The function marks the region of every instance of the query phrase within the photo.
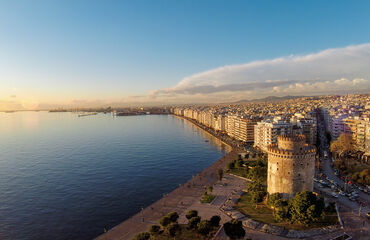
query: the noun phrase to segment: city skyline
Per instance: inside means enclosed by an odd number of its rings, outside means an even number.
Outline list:
[[[282,3],[270,1],[228,3],[221,1],[189,1],[174,4],[168,1],[154,2],[146,1],[105,4],[97,2],[56,2],[38,1],[32,4],[25,1],[2,2],[0,25],[2,36],[0,40],[0,64],[0,110],[26,110],[68,107],[133,106],[141,105],[232,102],[244,99],[262,98],[268,96],[344,94],[351,93],[366,93],[370,91],[370,71],[368,67],[370,60],[370,21],[367,17],[369,3],[362,1],[354,3],[347,1],[335,2],[335,8],[328,2],[313,1],[300,3],[289,1]]]

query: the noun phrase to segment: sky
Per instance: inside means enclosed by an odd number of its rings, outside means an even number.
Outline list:
[[[235,1],[202,0],[166,1],[96,1],[92,0],[32,1],[2,0],[0,4],[0,110],[52,108],[56,107],[125,106],[132,105],[225,102],[269,96],[365,93],[370,91],[370,1],[312,1]]]

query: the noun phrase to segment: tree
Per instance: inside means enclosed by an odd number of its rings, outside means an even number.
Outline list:
[[[263,201],[264,197],[266,194],[265,192],[259,191],[255,191],[257,192],[252,192],[250,193],[251,197],[251,201],[254,203],[259,203]],[[257,206],[256,207],[257,209]]]
[[[198,224],[201,220],[202,219],[198,216],[194,216],[196,217],[191,217],[193,218],[189,219],[188,224],[188,228],[191,229],[196,229]]]
[[[242,225],[242,222],[235,219],[232,220],[224,224],[224,228],[226,235],[232,239],[234,239],[243,238],[245,235],[245,231]]]
[[[291,216],[291,221],[301,223],[306,225],[310,223],[318,221],[322,216],[324,209],[325,205],[323,199],[319,198],[319,200],[314,193],[307,191],[299,192],[290,200],[289,205],[289,212]]]
[[[247,186],[247,190],[248,192],[261,191],[265,191],[266,189],[264,185],[261,181],[252,181],[254,182],[249,182]]]
[[[150,234],[147,232],[144,232],[137,234],[134,239],[135,240],[149,240],[150,238]]]
[[[363,180],[365,180],[367,176],[370,176],[370,169],[364,169],[364,170],[360,172],[359,177],[360,178]]]
[[[215,227],[218,227],[221,219],[220,216],[216,215],[214,216],[212,216],[210,220],[211,225]]]
[[[262,166],[258,165],[249,170],[248,174],[248,178],[253,179],[251,180],[266,179],[267,175],[267,168],[266,166]]]
[[[289,217],[288,212],[288,208],[285,206],[281,206],[277,208],[276,207],[276,211],[274,216],[277,221],[279,222],[284,220]]]
[[[159,222],[161,226],[165,228],[165,227],[171,223],[171,219],[167,216],[165,216],[161,218]]]
[[[338,138],[338,139],[332,142],[330,148],[331,152],[335,152],[339,154],[340,157],[343,154],[347,154],[350,152],[354,151],[353,141],[352,136],[351,134],[342,133]]]
[[[178,212],[171,212],[167,214],[167,216],[170,220],[172,222],[176,222],[179,217],[180,216],[176,213]]]
[[[243,165],[244,163],[242,159],[238,159],[235,163],[235,167],[239,168],[243,167]]]
[[[212,192],[213,191],[213,187],[211,186],[210,186],[207,188],[209,192]]]
[[[247,189],[251,197],[251,201],[254,203],[262,202],[266,194],[266,188],[264,184],[259,180],[255,180],[257,181],[250,182],[247,187]],[[257,204],[256,207],[257,209]]]
[[[160,226],[156,225],[151,225],[149,229],[150,234],[155,234],[159,232],[160,228]]]
[[[186,218],[189,220],[194,217],[197,217],[198,216],[198,212],[195,210],[191,210],[187,212],[189,213],[186,214]]]
[[[230,170],[234,169],[235,167],[235,163],[233,162],[229,162],[227,165],[227,169]]]
[[[276,204],[282,197],[280,193],[274,193],[270,195],[267,202],[267,205],[274,208],[276,207]]]
[[[223,169],[220,169],[220,167],[217,171],[217,176],[219,181],[222,181],[223,175]]]
[[[176,234],[180,229],[180,227],[178,223],[174,222],[170,223],[166,228],[166,232],[171,236],[175,236]]]
[[[197,225],[198,232],[202,234],[203,235],[208,235],[208,233],[209,233],[211,229],[211,225],[210,221],[206,220],[201,220]]]

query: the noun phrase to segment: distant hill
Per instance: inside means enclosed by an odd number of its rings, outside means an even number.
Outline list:
[[[259,99],[245,100],[241,100],[234,103],[242,103],[259,102],[274,102],[287,100],[291,99],[295,99],[300,98],[307,97],[309,96],[291,96],[287,95],[289,96],[276,97],[278,96],[270,96],[263,98]]]

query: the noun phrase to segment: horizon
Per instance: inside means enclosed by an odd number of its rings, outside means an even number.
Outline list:
[[[201,106],[224,106],[230,105],[230,106],[251,104],[268,103],[283,103],[284,101],[304,99],[326,98],[329,97],[354,96],[369,96],[370,93],[352,93],[350,94],[346,93],[344,94],[338,94],[316,95],[284,95],[280,96],[272,95],[260,98],[248,99],[243,99],[236,101],[231,102],[209,103],[190,103],[172,104],[168,103],[152,104],[142,104],[122,106],[123,105],[109,105],[93,106],[85,107],[73,106],[69,106],[63,105],[52,108],[19,109],[5,110],[0,109],[0,113],[3,112],[10,112],[37,111],[68,111],[92,111],[97,110],[99,111],[109,109],[113,110],[134,109],[138,109],[142,108],[146,109],[159,108],[178,107]]]
[[[344,1],[333,3],[317,1],[302,2],[288,1],[281,3],[270,1],[247,2],[239,1],[231,3],[220,1],[190,1],[174,3],[170,1],[115,2],[109,5],[98,1],[64,2],[39,1],[31,3],[26,1],[3,1],[0,13],[0,30],[3,37],[0,41],[0,62],[2,66],[0,73],[0,111],[29,110],[46,110],[58,108],[74,108],[154,106],[184,104],[230,103],[242,100],[258,99],[270,96],[310,96],[354,94],[370,93],[370,20],[367,16],[370,5],[367,1],[352,2]]]

